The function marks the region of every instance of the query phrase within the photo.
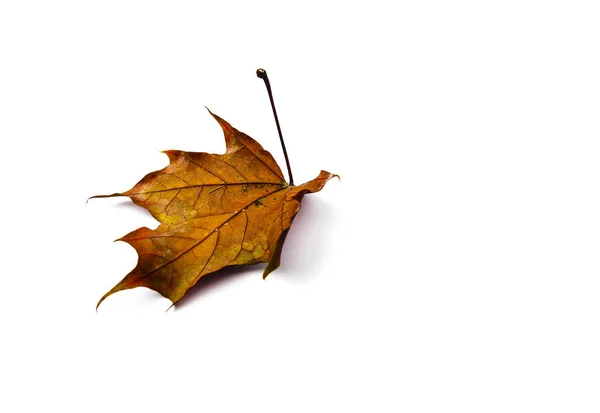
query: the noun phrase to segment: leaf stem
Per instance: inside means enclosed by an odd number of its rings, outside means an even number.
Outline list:
[[[258,77],[264,80],[267,90],[269,97],[275,120],[286,163],[289,179],[289,185],[293,187],[293,178],[292,174],[289,160],[282,134],[274,102],[269,79],[265,70],[261,68],[256,70],[257,77]]]

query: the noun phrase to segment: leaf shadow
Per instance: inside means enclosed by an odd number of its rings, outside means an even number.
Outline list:
[[[128,198],[121,198],[113,201],[112,205],[109,207],[114,208],[122,208],[134,211],[143,211],[149,214],[149,212],[145,209],[137,205],[132,201]]]
[[[111,198],[101,199],[88,198],[85,204],[87,208],[92,202],[97,202],[101,201],[110,208],[115,209],[124,209],[135,212],[140,213],[143,215],[153,217],[146,209],[135,204],[130,198],[124,196],[122,197],[117,197]]]
[[[176,311],[186,308],[189,305],[200,299],[202,295],[209,294],[214,290],[223,286],[228,283],[233,282],[236,278],[240,278],[247,275],[249,273],[255,273],[256,276],[262,276],[262,270],[266,264],[258,264],[256,265],[234,266],[225,267],[213,273],[207,274],[200,278],[194,286],[188,290],[186,294],[173,306]]]
[[[280,275],[285,275],[285,279],[293,282],[306,283],[319,276],[322,267],[326,263],[331,242],[333,230],[339,224],[339,214],[338,210],[322,199],[308,194],[303,198],[300,210],[294,219],[283,248],[280,268],[273,272],[269,277],[276,277]]]
[[[126,214],[131,214],[130,217],[139,217],[144,220],[140,224],[146,226],[150,228],[155,228],[160,224],[152,215],[149,211],[142,207],[135,204],[132,200],[127,197],[119,197],[117,198],[111,198],[103,199],[104,203],[112,210],[118,209],[120,210],[124,210]],[[89,205],[90,200],[88,200]]]

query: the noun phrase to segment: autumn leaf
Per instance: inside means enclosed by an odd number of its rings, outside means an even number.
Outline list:
[[[142,227],[119,239],[130,244],[138,253],[137,266],[99,300],[98,305],[106,298],[116,292],[137,287],[146,287],[156,291],[176,304],[201,277],[226,267],[267,262],[263,278],[278,267],[283,243],[293,219],[300,209],[300,203],[304,194],[320,191],[328,180],[337,175],[322,170],[315,179],[298,186],[288,184],[272,155],[251,137],[235,129],[227,122],[209,111],[223,129],[227,151],[222,155],[171,150],[166,152],[171,163],[162,170],[150,173],[127,192],[92,197],[127,196],[136,204],[148,210],[161,224],[154,230]]]

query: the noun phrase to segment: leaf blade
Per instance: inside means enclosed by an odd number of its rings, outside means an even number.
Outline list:
[[[285,235],[299,209],[302,197],[307,193],[320,191],[329,179],[337,175],[322,170],[317,178],[299,186],[289,186],[285,181],[279,167],[270,153],[254,140],[211,112],[223,130],[227,149],[224,155],[169,150],[165,152],[169,158],[169,165],[161,170],[149,173],[128,191],[108,196],[129,196],[133,202],[149,211],[161,223],[156,229],[140,228],[119,239],[133,246],[138,255],[138,263],[124,278],[101,298],[97,307],[109,296],[119,291],[139,287],[145,287],[155,290],[175,304],[203,276],[228,266],[254,264],[267,261],[266,275],[277,268]]]

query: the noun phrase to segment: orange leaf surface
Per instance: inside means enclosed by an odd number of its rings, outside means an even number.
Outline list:
[[[162,170],[148,174],[130,190],[122,193],[92,197],[128,196],[136,204],[148,210],[161,224],[155,229],[139,228],[120,239],[134,247],[139,256],[137,265],[127,276],[100,299],[98,306],[106,298],[116,292],[137,287],[146,287],[154,290],[175,303],[203,276],[228,266],[267,262],[263,278],[278,267],[283,242],[294,217],[298,213],[303,194],[320,191],[328,180],[337,175],[322,170],[315,179],[298,186],[288,185],[272,155],[253,139],[211,112],[223,129],[226,143],[226,153],[222,155],[171,150],[166,152],[171,163]]]

